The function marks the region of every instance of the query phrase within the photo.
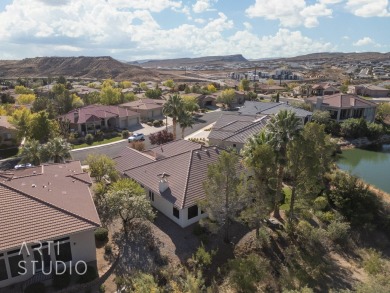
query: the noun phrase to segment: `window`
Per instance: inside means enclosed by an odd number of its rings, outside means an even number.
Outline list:
[[[51,265],[51,257],[49,253],[48,245],[47,243],[43,243],[41,248],[40,245],[38,245],[32,246],[33,250],[34,258],[35,261],[38,261],[39,262],[35,264],[36,268],[37,271],[41,271],[44,268],[49,268]]]
[[[188,220],[198,216],[198,207],[199,206],[195,205],[188,208]]]
[[[175,207],[173,207],[173,215],[177,218],[179,219],[180,218],[180,214],[179,210]]]
[[[236,144],[233,144],[233,148],[236,148]]]
[[[8,259],[11,275],[12,277],[16,277],[20,275],[25,271],[19,267],[19,263],[24,260],[23,255],[15,254],[17,255],[9,256]],[[18,252],[19,254],[19,251]]]
[[[56,241],[55,248],[55,252],[57,262],[58,261],[68,262],[72,260],[71,246],[69,241],[68,239],[70,238],[65,238],[67,242],[64,242],[60,240]]]
[[[0,281],[6,280],[8,277],[6,267],[5,259],[0,259]]]
[[[154,202],[154,193],[153,192],[149,190],[149,199]]]

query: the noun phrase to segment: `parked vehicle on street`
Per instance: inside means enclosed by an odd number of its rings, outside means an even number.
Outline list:
[[[134,133],[132,136],[128,137],[128,142],[139,141],[141,141],[145,139],[144,136],[144,134],[142,133]]]

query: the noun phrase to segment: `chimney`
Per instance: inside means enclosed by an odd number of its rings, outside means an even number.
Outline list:
[[[79,111],[77,108],[74,113],[74,121],[77,122],[79,117]]]
[[[320,110],[323,102],[323,97],[319,96],[317,96],[316,105],[316,109],[319,110]]]
[[[164,172],[164,173],[158,175],[159,179],[160,177],[159,184],[159,189],[160,193],[161,193],[168,189],[169,187],[169,183],[167,179],[168,176],[169,178],[169,175]]]

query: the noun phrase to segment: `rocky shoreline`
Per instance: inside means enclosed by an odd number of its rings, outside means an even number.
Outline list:
[[[390,143],[390,134],[384,134],[386,135],[382,135],[379,139],[374,140],[370,140],[366,137],[348,140],[341,138],[337,144],[340,148],[342,150],[365,147],[371,145],[375,145],[387,143]]]

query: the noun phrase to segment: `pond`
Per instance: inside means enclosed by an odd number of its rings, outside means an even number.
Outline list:
[[[341,157],[338,162],[338,166],[342,169],[348,171],[361,178],[366,182],[390,194],[390,144],[382,144],[384,145],[375,146],[364,149],[352,149],[343,151]]]

